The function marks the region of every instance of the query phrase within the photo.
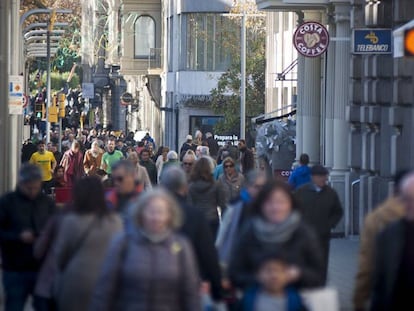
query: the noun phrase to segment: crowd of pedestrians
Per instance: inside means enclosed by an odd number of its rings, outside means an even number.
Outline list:
[[[242,139],[236,147],[229,143],[220,149],[210,133],[196,133],[195,141],[190,134],[178,152],[163,146],[157,147],[148,133],[141,142],[135,142],[133,133],[117,136],[92,130],[88,134],[81,132],[77,138],[71,130],[66,132],[63,142],[67,149],[60,153],[38,140],[37,150],[24,157],[29,162],[22,165],[16,190],[0,197],[0,238],[6,311],[22,311],[30,295],[35,310],[124,310],[185,311],[210,310],[251,311],[290,311],[309,310],[301,291],[309,289],[323,289],[326,285],[331,230],[341,221],[343,210],[338,195],[328,184],[328,170],[319,164],[308,168],[309,156],[301,155],[299,165],[289,181],[275,180],[257,166],[253,153]],[[358,277],[366,280],[359,287],[365,290],[364,297],[358,297],[358,310],[364,310],[364,301],[372,298],[372,310],[399,310],[392,307],[410,303],[409,294],[413,286],[413,263],[414,175],[408,174],[402,180],[394,201],[401,203],[391,218],[385,210],[375,218],[385,220],[368,237],[365,233],[367,256],[361,261],[366,267]],[[60,186],[71,190],[71,200],[63,206],[55,206],[51,192]],[[390,220],[399,220],[387,227]],[[378,244],[373,240],[379,235]]]

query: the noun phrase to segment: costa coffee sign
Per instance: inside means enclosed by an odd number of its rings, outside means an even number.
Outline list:
[[[319,56],[324,53],[327,49],[329,44],[329,34],[327,29],[321,24],[317,22],[306,22],[299,26],[295,32],[293,39],[293,43],[295,47],[299,53],[306,57],[315,57]]]

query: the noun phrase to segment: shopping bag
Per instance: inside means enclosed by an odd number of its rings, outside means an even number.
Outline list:
[[[340,309],[339,302],[338,293],[336,289],[331,287],[326,287],[322,288],[312,289],[302,291],[301,296],[305,305],[309,311],[339,311]]]

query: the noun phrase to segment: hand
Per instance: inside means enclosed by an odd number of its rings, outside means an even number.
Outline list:
[[[35,238],[33,232],[30,230],[24,230],[20,235],[20,239],[25,243],[29,244],[33,243]]]

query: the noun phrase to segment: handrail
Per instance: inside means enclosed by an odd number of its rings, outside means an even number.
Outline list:
[[[350,203],[350,215],[351,231],[351,235],[354,235],[355,231],[354,230],[354,190],[355,186],[360,184],[361,180],[359,178],[351,183]]]

